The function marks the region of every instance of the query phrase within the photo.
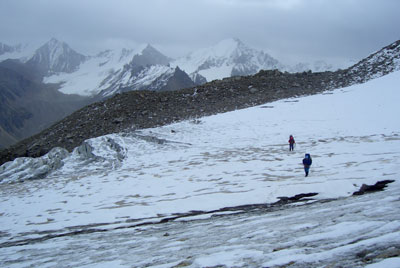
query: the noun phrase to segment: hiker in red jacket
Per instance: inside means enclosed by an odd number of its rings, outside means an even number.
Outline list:
[[[295,141],[292,135],[290,135],[289,139],[288,143],[289,141],[289,151],[293,151],[294,149],[294,145]]]

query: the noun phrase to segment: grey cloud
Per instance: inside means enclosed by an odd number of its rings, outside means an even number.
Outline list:
[[[27,41],[36,39],[45,40],[53,36],[68,43],[75,49],[87,51],[103,49],[107,44],[118,41],[142,43],[151,43],[170,56],[180,56],[192,50],[212,45],[225,38],[236,37],[253,47],[266,50],[276,57],[297,58],[361,58],[399,38],[400,17],[396,14],[400,11],[400,1],[392,0],[249,0],[149,0],[145,1],[133,0],[115,0],[111,1],[101,0],[1,0],[0,5],[0,42],[16,42],[20,40]]]

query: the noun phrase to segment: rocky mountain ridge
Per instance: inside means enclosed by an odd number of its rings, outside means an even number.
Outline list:
[[[349,76],[352,76],[354,80],[354,83],[363,83],[369,80],[383,76],[392,72],[400,70],[400,40],[398,40],[376,52],[347,69]]]

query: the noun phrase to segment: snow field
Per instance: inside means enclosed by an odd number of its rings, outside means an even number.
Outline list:
[[[316,199],[339,199],[341,210],[318,203],[311,211],[312,219],[300,208],[294,208],[289,212],[273,214],[276,219],[263,215],[216,221],[220,225],[211,227],[205,239],[220,233],[228,233],[213,244],[209,241],[200,241],[205,232],[201,217],[188,234],[197,238],[202,248],[192,252],[185,240],[171,244],[160,244],[164,249],[154,246],[160,241],[147,232],[136,240],[124,240],[125,232],[120,236],[109,237],[104,246],[113,257],[124,252],[146,258],[122,257],[121,268],[125,264],[142,266],[166,267],[184,255],[171,256],[171,248],[184,249],[194,255],[190,260],[192,268],[223,264],[229,267],[253,263],[252,267],[284,265],[293,261],[297,263],[321,263],[336,256],[347,256],[351,251],[399,242],[400,222],[398,217],[400,154],[399,90],[400,72],[396,72],[365,84],[337,90],[324,94],[279,101],[247,109],[201,118],[199,123],[187,121],[158,128],[148,129],[133,133],[114,134],[89,140],[97,157],[89,161],[74,153],[64,159],[64,166],[41,180],[0,184],[1,218],[0,243],[16,241],[43,236],[40,231],[62,233],[78,226],[100,228],[111,226],[125,226],[136,220],[147,221],[193,210],[214,210],[222,207],[275,202],[282,196],[291,196],[302,193],[317,192]],[[361,197],[354,204],[341,200],[359,189],[362,184],[371,184],[384,179],[396,180],[386,190],[373,198]],[[84,243],[85,251],[96,252],[84,236],[79,238],[65,238],[55,250],[64,251],[68,243]],[[310,153],[313,158],[310,176],[305,178],[301,163],[304,153]],[[246,236],[251,230],[266,241],[273,240],[274,244],[263,245],[258,239],[248,244],[244,242],[241,235]],[[113,249],[107,247],[112,239],[124,241],[133,247]],[[119,161],[108,140],[112,139],[122,147],[123,160]],[[164,256],[164,265],[160,258],[151,258],[142,251],[147,248]],[[296,147],[294,152],[289,152],[287,141],[291,133],[295,137]],[[112,260],[93,255],[88,259],[99,260],[105,264]],[[7,247],[0,250],[14,258],[13,247]],[[157,137],[159,142],[148,142],[143,136]],[[90,265],[91,260],[78,260],[79,266]],[[35,252],[35,245],[27,245],[25,249]],[[239,224],[240,219],[248,223],[248,227]],[[97,241],[101,236],[88,237]],[[136,243],[142,244],[144,249],[137,247]],[[284,226],[278,222],[288,222]]]

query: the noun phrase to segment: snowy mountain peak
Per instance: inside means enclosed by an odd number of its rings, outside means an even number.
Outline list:
[[[230,38],[221,41],[214,46],[204,50],[208,51],[207,50],[213,54],[213,56],[220,57],[230,57],[235,53],[236,53],[241,50],[245,50],[248,49],[246,45],[240,40],[237,38]]]
[[[146,46],[143,50],[142,52],[145,51],[149,52],[154,51],[152,52],[156,52],[160,53],[156,50],[158,49],[156,49],[150,44],[146,44]]]
[[[64,42],[62,42],[54,38],[50,40],[38,49],[37,49],[35,54],[34,57],[37,56],[43,56],[47,53],[50,61],[53,61],[60,57],[61,55],[67,53],[71,53],[69,52],[73,50]]]
[[[265,52],[256,50],[249,47],[237,38],[230,38],[221,41],[214,46],[199,50],[192,53],[183,58],[179,59],[173,63],[174,66],[178,66],[192,76],[197,73],[204,77],[209,81],[237,75],[251,75],[256,73],[262,69],[276,69],[280,64],[277,60],[273,58]]]
[[[63,72],[69,73],[74,71],[83,62],[87,58],[73,50],[64,42],[59,41],[53,37],[52,39],[36,50],[33,56],[27,63],[30,65],[40,69],[42,73],[46,75],[49,74]]]
[[[134,56],[131,62],[131,65],[136,66],[160,65],[167,65],[170,63],[171,59],[160,52],[148,43],[145,48],[139,53],[135,55]]]
[[[251,49],[246,46],[243,42],[236,38],[228,38],[230,39],[225,39],[219,42],[215,45],[207,48],[201,49],[193,53],[189,54],[187,58],[201,57],[202,60],[207,61],[205,60],[228,59],[232,59],[239,54],[242,54],[239,52],[250,51]]]
[[[55,48],[59,47],[68,46],[65,42],[60,41],[53,37],[54,38],[52,38],[43,46],[47,46]]]

